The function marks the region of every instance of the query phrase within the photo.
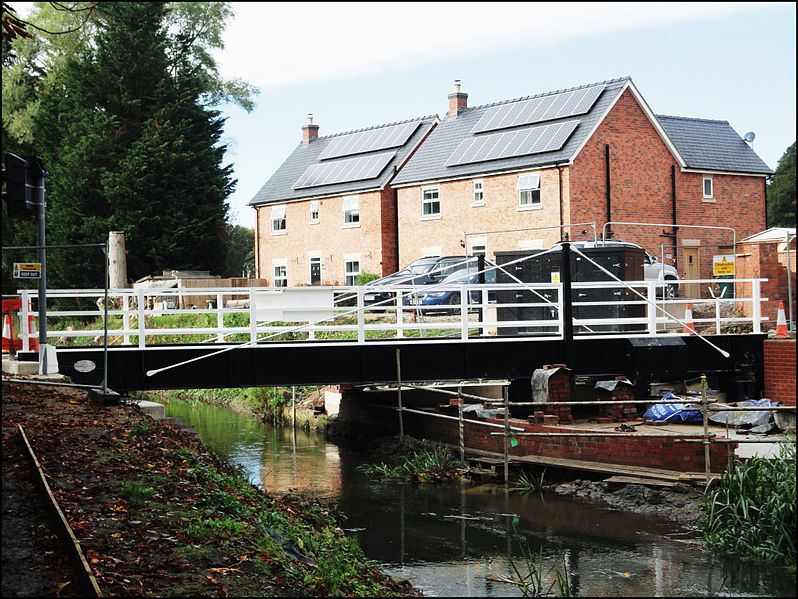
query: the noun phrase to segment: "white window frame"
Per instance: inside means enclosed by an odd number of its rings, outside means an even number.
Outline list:
[[[283,205],[279,205],[271,207],[271,216],[270,220],[271,224],[271,235],[285,235],[287,232],[286,207],[283,203]]]
[[[343,197],[342,202],[343,228],[353,228],[360,227],[360,221],[359,198],[360,197],[357,195]]]
[[[487,236],[476,236],[468,238],[468,247],[469,255],[477,255],[480,253],[485,256],[487,256]]]
[[[484,181],[481,179],[474,180],[472,185],[473,193],[473,199],[472,206],[485,206],[484,187]]]
[[[319,206],[320,202],[316,200],[310,202],[310,224],[319,224],[320,220],[319,219]]]
[[[519,175],[517,184],[518,200],[518,210],[530,210],[542,208],[541,186],[541,178],[540,173],[526,173],[528,174]],[[523,201],[526,197],[530,198],[529,202]],[[537,192],[537,201],[535,201],[535,192]]]
[[[423,247],[421,250],[421,258],[434,257],[441,257],[441,246],[433,246],[431,247]]]
[[[714,181],[712,175],[704,175],[702,178],[702,199],[705,201],[714,201]],[[709,196],[706,192],[707,188],[707,182],[709,182]]]
[[[440,187],[435,187],[421,188],[421,220],[435,220],[441,218],[441,200]],[[425,205],[432,205],[437,204],[437,212],[430,212],[429,214],[425,214]],[[434,198],[427,198],[427,193],[432,194],[436,194]]]
[[[352,286],[356,285],[356,280],[358,275],[361,274],[361,267],[360,254],[344,254],[344,281],[346,286]],[[357,263],[357,269],[350,272],[348,269],[348,265],[352,264]]]
[[[278,259],[276,260],[272,260],[273,287],[288,287],[288,282],[287,259]],[[281,269],[281,273],[278,275],[278,269]]]

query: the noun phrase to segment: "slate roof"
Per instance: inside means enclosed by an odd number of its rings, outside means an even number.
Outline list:
[[[772,171],[726,121],[661,115],[657,115],[657,118],[687,164],[690,169],[759,174],[774,174]]]
[[[437,114],[386,124],[320,137],[308,144],[299,144],[291,154],[248,203],[253,206],[314,197],[324,197],[351,193],[369,189],[380,189],[394,175],[395,169],[430,129],[438,119]],[[295,185],[308,167],[322,163],[318,157],[332,141],[342,136],[416,121],[420,124],[403,146],[386,150],[381,150],[357,155],[362,156],[396,150],[396,154],[376,178],[319,186],[294,189]]]
[[[631,79],[625,77],[607,81],[489,104],[467,108],[455,116],[446,116],[392,182],[393,186],[405,184],[472,176],[483,174],[539,167],[568,161],[584,143],[597,124]],[[547,124],[579,119],[579,125],[560,150],[475,163],[446,166],[446,162],[464,139],[489,135],[495,131],[472,134],[471,130],[487,110],[495,106],[591,87],[604,84],[605,88],[592,107],[586,114],[575,117],[565,117],[543,123]]]

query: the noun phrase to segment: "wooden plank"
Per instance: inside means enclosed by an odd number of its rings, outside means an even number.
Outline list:
[[[607,483],[630,484],[637,484],[649,486],[666,487],[672,487],[680,483],[677,482],[660,480],[658,479],[653,479],[641,478],[630,476],[613,476],[602,481]]]
[[[34,479],[45,498],[45,504],[54,516],[58,535],[64,543],[72,561],[82,590],[86,596],[95,597],[103,597],[101,591],[82,550],[80,544],[67,520],[46,480],[40,464],[29,442],[22,426],[18,424],[18,430],[26,450],[26,454],[34,470]]]

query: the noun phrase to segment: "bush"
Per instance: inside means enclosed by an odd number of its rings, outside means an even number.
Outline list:
[[[372,281],[376,280],[380,278],[380,276],[374,273],[365,272],[358,274],[355,281],[357,285],[364,285]]]
[[[708,545],[714,551],[761,561],[781,563],[794,570],[796,555],[795,548],[796,526],[796,474],[795,447],[794,442],[783,445],[779,459],[770,459],[755,457],[735,464],[721,476],[719,487],[703,505],[706,513],[703,523],[704,535]]]

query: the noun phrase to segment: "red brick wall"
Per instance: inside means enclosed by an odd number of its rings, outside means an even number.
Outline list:
[[[765,394],[766,398],[789,405],[796,405],[796,339],[769,339],[764,341],[764,360]]]
[[[628,89],[620,98],[577,157],[569,174],[571,223],[596,220],[599,231],[606,221],[606,170],[605,145],[610,145],[611,217],[614,221],[672,223],[672,196],[671,167],[676,166],[677,222],[683,224],[733,227],[737,230],[737,240],[764,229],[764,178],[758,177],[713,174],[714,196],[710,202],[703,199],[702,173],[683,172],[668,148]],[[711,277],[712,255],[721,253],[716,246],[732,242],[732,231],[684,228],[678,232],[678,245],[687,240],[700,240],[701,278]],[[665,253],[674,253],[672,239],[662,235],[663,231],[671,232],[669,227],[619,225],[612,227],[615,238],[640,243],[656,256],[661,256],[661,244],[665,245]],[[674,255],[677,259],[676,265],[683,277],[685,273],[678,263],[682,253],[677,250]],[[702,294],[706,294],[706,285],[702,285]]]
[[[510,450],[511,455],[534,455],[597,462],[694,472],[704,472],[704,453],[702,443],[677,443],[672,439],[634,438],[627,433],[611,432],[605,437],[517,437],[518,445]],[[404,413],[404,432],[414,437],[444,442],[455,446],[459,444],[458,421],[409,413]],[[356,400],[344,398],[341,412],[354,413],[360,423],[381,424],[386,430],[395,431],[398,427],[398,417],[394,411],[369,407],[361,397]],[[496,428],[478,425],[466,418],[464,428],[465,447],[503,453],[503,437],[490,432],[502,432],[502,427]],[[540,426],[517,420],[510,420],[510,426],[523,428],[529,432],[585,432],[585,429],[575,429],[564,426]],[[724,445],[712,445],[710,455],[712,472],[722,472],[726,467],[729,449]],[[345,411],[343,403],[357,403]],[[503,419],[490,420],[503,426]]]

